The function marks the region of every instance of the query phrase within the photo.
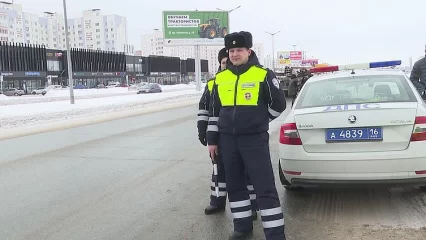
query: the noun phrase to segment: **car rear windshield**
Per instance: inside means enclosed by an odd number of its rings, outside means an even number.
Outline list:
[[[393,75],[385,76],[379,75],[381,76],[356,76],[311,82],[308,80],[299,96],[299,99],[295,107],[296,109],[327,106],[334,105],[372,103],[399,102],[416,102],[417,100],[414,94],[404,76],[399,76]]]

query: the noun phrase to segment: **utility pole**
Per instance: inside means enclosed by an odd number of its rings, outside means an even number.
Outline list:
[[[69,35],[68,22],[67,13],[66,0],[63,0],[64,18],[65,27],[66,35],[66,43],[67,53],[68,73],[68,77],[69,83],[68,81],[70,96],[70,103],[73,104],[75,103],[73,88],[74,84],[73,83],[73,75],[71,58],[71,54],[69,40]]]
[[[282,31],[280,30],[274,33],[266,32],[267,34],[271,35],[272,41],[272,66],[273,64],[272,68],[275,73],[275,51],[274,40],[274,36],[280,32]]]

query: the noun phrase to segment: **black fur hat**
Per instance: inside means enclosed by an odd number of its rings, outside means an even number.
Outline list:
[[[243,31],[239,31],[241,32],[236,32],[226,35],[224,39],[225,43],[225,47],[226,49],[237,48],[252,48],[253,44],[252,39],[252,34],[249,32]]]
[[[223,48],[219,51],[218,56],[218,60],[220,64],[223,58],[227,58],[228,56],[228,50],[225,48]]]

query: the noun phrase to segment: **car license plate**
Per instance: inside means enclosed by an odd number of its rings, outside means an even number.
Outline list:
[[[383,132],[381,127],[367,127],[363,128],[354,128],[332,129],[327,129],[326,132],[326,141],[330,142],[333,141],[378,141],[383,140]]]

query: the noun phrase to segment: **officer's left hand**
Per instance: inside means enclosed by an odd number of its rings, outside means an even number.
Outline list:
[[[218,151],[218,149],[217,145],[209,145],[208,148],[210,154],[210,158],[213,160],[214,160],[216,155],[217,155]]]

